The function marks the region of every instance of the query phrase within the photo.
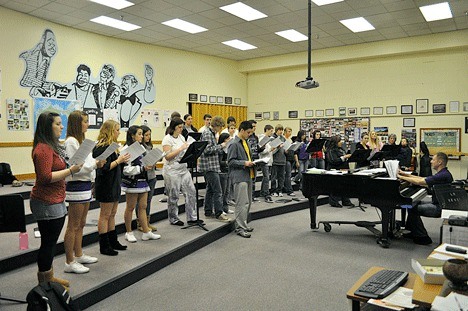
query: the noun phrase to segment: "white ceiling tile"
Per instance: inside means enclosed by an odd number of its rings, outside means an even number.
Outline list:
[[[48,11],[62,14],[66,14],[65,15],[75,10],[76,10],[76,8],[66,5],[54,2],[50,3],[41,7],[42,10],[48,10]]]
[[[27,13],[29,13],[37,9],[35,6],[33,6],[21,3],[18,3],[11,1],[1,5],[3,6],[3,7],[20,12]]]

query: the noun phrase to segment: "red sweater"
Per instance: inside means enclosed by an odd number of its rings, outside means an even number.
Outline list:
[[[48,204],[55,204],[64,202],[65,198],[65,180],[61,180],[56,182],[51,182],[52,174],[53,171],[59,171],[65,169],[66,165],[62,158],[48,145],[40,142],[33,151],[33,159],[36,176],[36,182],[31,192],[31,198],[33,198],[44,202]]]

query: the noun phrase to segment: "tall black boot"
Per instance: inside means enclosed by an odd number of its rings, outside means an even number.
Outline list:
[[[118,254],[118,252],[113,249],[110,245],[109,242],[109,238],[108,233],[104,233],[99,235],[100,253],[104,255],[113,256],[119,255]]]
[[[108,232],[108,236],[110,245],[114,250],[126,250],[128,246],[124,245],[120,244],[120,243],[117,238],[117,234],[115,230]]]

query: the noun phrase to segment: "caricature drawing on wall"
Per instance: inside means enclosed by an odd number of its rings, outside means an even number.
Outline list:
[[[91,70],[88,66],[84,64],[80,64],[77,68],[77,73],[76,80],[71,85],[70,91],[66,99],[74,100],[78,100],[85,106],[91,89],[90,78],[91,74]]]
[[[99,82],[92,86],[92,91],[94,102],[95,107],[86,107],[86,108],[109,109],[115,109],[117,104],[118,98],[120,94],[120,89],[118,85],[113,82],[115,75],[115,69],[113,65],[109,64],[105,64],[102,68],[100,72],[99,78]]]
[[[128,128],[130,125],[130,121],[134,119],[144,105],[152,103],[155,98],[155,88],[153,82],[154,71],[150,65],[146,64],[145,67],[145,77],[146,81],[145,85],[142,89],[135,76],[131,74],[126,75],[122,77],[121,88],[122,94],[120,97],[120,122],[121,128]]]

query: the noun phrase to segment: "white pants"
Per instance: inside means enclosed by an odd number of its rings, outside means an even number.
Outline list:
[[[163,174],[166,189],[168,198],[167,202],[168,204],[168,218],[171,223],[175,223],[180,220],[178,216],[178,202],[180,191],[181,190],[184,195],[185,199],[185,209],[187,221],[196,220],[196,190],[191,176],[188,170],[185,174],[181,175],[173,175]]]

